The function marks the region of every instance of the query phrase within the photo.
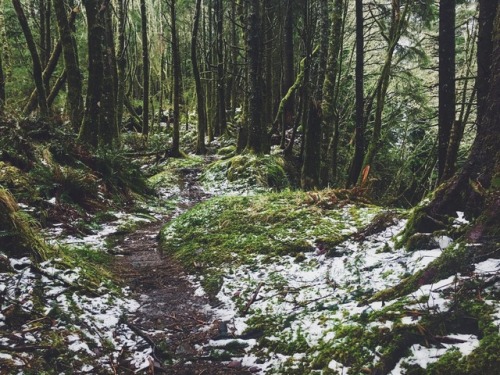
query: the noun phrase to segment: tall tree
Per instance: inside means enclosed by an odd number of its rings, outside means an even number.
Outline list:
[[[3,66],[2,52],[0,50],[0,116],[3,115],[4,111],[4,107],[6,98],[5,91],[5,77],[4,73]]]
[[[488,91],[483,107],[484,111],[483,116],[478,121],[477,133],[469,155],[460,172],[444,183],[436,192],[432,201],[417,212],[412,226],[407,229],[407,233],[418,232],[427,232],[442,228],[447,225],[449,216],[454,216],[457,211],[463,211],[468,219],[482,217],[469,233],[470,240],[474,242],[488,241],[489,237],[498,233],[498,224],[500,209],[500,201],[498,193],[498,181],[492,186],[493,177],[498,180],[500,173],[500,129],[498,125],[500,121],[500,7],[497,2],[494,12],[480,15],[485,20],[490,17],[494,25],[492,32],[492,62],[490,68]],[[493,237],[492,245],[498,248],[497,237]],[[490,0],[480,0],[485,3]]]
[[[117,15],[117,34],[118,43],[116,52],[117,54],[117,100],[116,108],[117,112],[117,126],[121,126],[122,122],[125,98],[126,80],[127,75],[126,68],[127,64],[126,53],[125,32],[126,16],[126,8],[125,0],[117,0],[117,7],[116,11]]]
[[[439,10],[439,101],[438,142],[438,180],[451,177],[444,175],[447,154],[451,132],[455,119],[455,28],[456,6],[456,0],[441,0]]]
[[[383,117],[391,75],[394,53],[401,37],[408,23],[408,19],[412,2],[407,0],[403,6],[401,0],[392,0],[391,4],[390,19],[390,24],[388,33],[385,32],[386,27],[382,22],[378,21],[382,36],[385,40],[387,44],[384,62],[371,101],[375,100],[375,109],[372,134],[367,149],[363,162],[364,170],[368,171],[373,170],[373,163],[378,152],[382,147],[382,133]],[[368,115],[372,108],[366,110]]]
[[[259,153],[263,152],[263,141],[262,143],[264,128],[262,122],[262,64],[263,60],[262,51],[261,11],[260,10],[261,4],[260,0],[250,1],[247,24],[248,66],[248,134],[247,149],[255,153]]]
[[[27,43],[28,48],[31,55],[33,67],[33,76],[37,90],[38,100],[41,116],[44,117],[48,116],[49,112],[45,87],[42,77],[42,69],[40,59],[26,16],[19,0],[12,0],[13,5]]]
[[[491,37],[493,31],[494,21],[492,15],[494,15],[499,1],[489,1],[479,0],[479,29],[478,38],[477,61],[477,78],[476,82],[477,92],[477,109],[478,127],[482,124],[481,119],[486,109],[486,98],[488,93],[490,80],[489,79],[491,71],[492,54],[493,46],[493,41]]]
[[[141,27],[142,49],[143,78],[143,102],[142,121],[143,119],[142,127],[142,131],[143,135],[147,136],[149,132],[149,88],[150,78],[149,47],[147,29],[147,17],[146,0],[140,0],[141,18]]]
[[[356,185],[358,178],[360,174],[364,157],[364,149],[365,145],[364,136],[365,127],[364,114],[365,113],[364,108],[365,105],[364,96],[364,31],[363,0],[356,0],[356,7],[355,11],[356,17],[356,66],[355,70],[356,112],[355,141],[355,148],[354,155],[352,159],[347,182],[347,186],[350,187]]]
[[[77,131],[80,129],[81,122],[83,118],[83,109],[82,84],[81,73],[78,60],[76,41],[73,35],[67,15],[66,10],[67,8],[64,0],[53,0],[54,8],[58,26],[65,67],[67,86],[67,99],[70,115],[70,120],[74,129]]]
[[[285,5],[285,15],[283,37],[283,72],[282,95],[284,98],[287,93],[294,83],[295,78],[294,67],[294,44],[293,29],[294,25],[293,0],[286,0]],[[286,142],[286,131],[292,128],[294,123],[295,95],[293,92],[284,104],[282,119],[282,129],[280,147],[284,150]]]
[[[86,11],[88,30],[88,79],[84,119],[80,128],[79,139],[84,142],[94,147],[109,147],[117,143],[119,134],[116,122],[116,103],[115,98],[112,59],[113,49],[110,33],[110,0],[85,0],[84,4]]]
[[[202,0],[197,0],[196,4],[193,27],[191,43],[191,57],[193,69],[193,75],[195,82],[197,101],[197,113],[198,117],[197,128],[197,135],[196,154],[204,154],[206,150],[205,147],[205,133],[207,125],[206,106],[204,91],[201,81],[198,63],[197,51],[198,45],[198,40],[199,24],[201,13],[201,4]]]
[[[226,114],[225,91],[225,72],[224,63],[223,20],[224,10],[222,4],[222,0],[215,0],[214,9],[216,32],[216,54],[217,58],[216,62],[217,68],[217,104],[216,102],[217,110],[217,126],[216,128],[220,130],[220,135],[226,133],[227,123]]]
[[[177,157],[180,156],[180,118],[181,84],[181,66],[179,44],[176,18],[176,0],[170,0],[170,13],[171,35],[173,70],[173,114],[174,118],[173,129],[173,134],[171,156]]]
[[[336,175],[337,167],[337,154],[339,138],[339,120],[338,112],[339,112],[337,96],[341,63],[341,58],[340,54],[342,42],[342,26],[344,19],[343,15],[344,13],[343,4],[344,0],[335,0],[333,12],[333,20],[330,32],[327,59],[327,65],[322,86],[323,97],[321,105],[323,128],[323,138],[321,162],[320,178],[322,186],[327,186],[329,182],[330,170]]]

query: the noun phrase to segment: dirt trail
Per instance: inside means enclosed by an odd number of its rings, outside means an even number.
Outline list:
[[[251,374],[249,370],[242,368],[239,361],[224,362],[217,361],[201,349],[201,345],[220,334],[219,329],[220,324],[214,318],[207,307],[209,302],[207,297],[196,295],[194,288],[180,264],[170,256],[158,251],[158,234],[161,228],[172,217],[167,217],[160,221],[152,223],[125,237],[118,243],[119,249],[123,256],[117,257],[114,266],[117,275],[131,288],[133,295],[141,304],[140,309],[132,316],[128,316],[128,323],[134,332],[144,338],[153,348],[153,359],[150,368],[146,373],[161,373],[185,375],[238,374]],[[186,169],[181,171],[183,175],[181,190],[182,203],[180,209],[184,211],[207,197],[196,184],[197,171]]]

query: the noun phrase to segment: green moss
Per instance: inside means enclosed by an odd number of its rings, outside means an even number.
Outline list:
[[[202,177],[202,181],[206,187],[217,187],[228,182],[234,190],[264,189],[270,189],[281,190],[289,186],[289,182],[286,174],[284,170],[284,161],[281,156],[271,155],[258,156],[250,153],[238,155],[226,159],[217,161],[211,165],[209,167]]]
[[[188,269],[202,272],[207,276],[214,274],[214,270],[223,266],[238,266],[251,257],[260,254],[272,256],[279,255],[297,255],[300,259],[300,254],[313,250],[313,239],[329,244],[336,243],[346,235],[342,233],[347,224],[351,226],[361,222],[377,212],[380,208],[372,207],[362,207],[358,209],[358,217],[356,221],[352,219],[350,214],[337,208],[324,208],[311,201],[307,193],[301,192],[284,191],[279,193],[270,193],[249,197],[238,196],[215,198],[200,204],[167,224],[162,230],[160,236],[162,249],[177,256]],[[350,208],[351,214],[355,210]]]

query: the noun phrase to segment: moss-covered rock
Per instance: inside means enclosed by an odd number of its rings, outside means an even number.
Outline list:
[[[227,186],[228,190],[240,191],[259,190],[281,190],[289,186],[289,182],[286,174],[284,170],[284,161],[280,156],[272,155],[257,156],[251,153],[247,153],[214,162],[205,172],[202,177],[202,181],[205,186],[210,189],[217,189],[223,186]]]

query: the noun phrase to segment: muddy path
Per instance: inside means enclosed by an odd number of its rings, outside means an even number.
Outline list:
[[[115,257],[113,267],[118,277],[131,289],[133,297],[142,305],[135,313],[127,317],[127,323],[132,330],[146,341],[153,350],[150,356],[150,368],[144,372],[152,375],[161,373],[185,375],[236,374],[251,374],[253,369],[244,369],[238,360],[215,358],[205,347],[209,340],[220,337],[225,325],[216,320],[212,314],[207,296],[196,292],[196,288],[189,279],[182,266],[173,257],[159,251],[158,235],[161,227],[173,217],[171,216],[149,224],[126,236],[117,243],[117,250],[122,255]],[[183,169],[181,181],[181,203],[178,208],[182,212],[209,197],[196,185],[199,171],[192,169]],[[118,371],[125,371],[128,366],[124,363]]]

